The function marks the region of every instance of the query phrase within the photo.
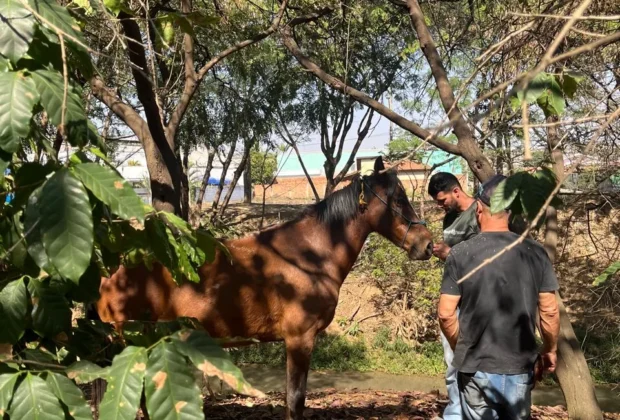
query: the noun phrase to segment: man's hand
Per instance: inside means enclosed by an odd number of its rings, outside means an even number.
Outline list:
[[[543,371],[543,373],[552,373],[555,371],[557,362],[557,353],[555,352],[548,352],[541,355],[542,359]]]
[[[433,255],[442,260],[445,261],[451,249],[447,244],[443,243],[438,243],[433,245]]]

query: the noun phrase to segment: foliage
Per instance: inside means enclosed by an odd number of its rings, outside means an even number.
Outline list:
[[[417,342],[423,342],[437,337],[436,320],[436,307],[441,281],[443,263],[439,260],[434,258],[429,262],[411,261],[404,252],[382,237],[372,234],[360,256],[359,263],[355,273],[368,275],[382,292],[375,302],[378,310],[391,312],[398,321],[396,333],[400,338]],[[439,233],[440,227],[438,223],[430,223],[429,230]]]
[[[620,261],[616,261],[608,267],[598,276],[596,278],[593,283],[593,286],[598,286],[602,285],[612,278],[616,273],[620,272]]]
[[[408,156],[412,160],[417,161],[421,160],[422,154],[420,151],[417,155],[409,156],[411,152],[419,146],[422,142],[416,137],[406,132],[399,130],[399,135],[395,136],[387,145],[388,153],[388,160],[397,160],[402,159]]]
[[[251,180],[253,184],[267,184],[271,183],[277,172],[277,154],[272,152],[267,151],[265,152],[257,150],[252,150],[250,154],[251,164]]]
[[[534,219],[556,186],[558,181],[553,172],[548,168],[543,168],[533,173],[525,172],[518,172],[500,183],[495,190],[491,198],[491,212],[496,213],[500,211],[508,209],[514,215],[524,215],[530,222]],[[562,204],[558,197],[554,197],[550,204],[556,206]],[[545,219],[541,218],[539,224]]]
[[[511,98],[511,104],[514,109],[519,109],[524,100],[527,104],[537,103],[546,116],[558,116],[564,113],[565,107],[565,98],[573,98],[577,90],[578,84],[582,81],[584,77],[574,72],[567,72],[557,75],[541,72],[522,90],[519,90],[516,95]]]
[[[348,337],[335,334],[322,333],[317,338],[311,361],[311,370],[316,371],[355,371],[368,372],[375,371],[398,374],[405,374],[438,375],[444,371],[443,351],[440,344],[436,342],[427,342],[417,345],[413,345],[398,337],[394,338],[389,328],[381,328],[374,336],[370,334],[361,334],[355,337]],[[230,352],[233,359],[237,364],[260,364],[269,366],[280,367],[286,365],[285,351],[282,343],[265,343],[258,345],[236,349]]]
[[[4,322],[0,332],[0,410],[17,419],[92,418],[91,412],[74,380],[84,382],[103,377],[109,385],[99,412],[102,418],[134,419],[146,383],[146,404],[152,411],[152,418],[204,418],[200,393],[194,379],[195,367],[210,376],[218,376],[240,392],[258,395],[215,341],[188,319],[169,323],[129,323],[124,331],[125,345],[111,325],[79,318],[73,325],[72,317],[78,303],[90,304],[97,299],[101,278],[110,276],[121,264],[128,267],[140,264],[150,267],[157,261],[167,268],[176,282],[199,281],[198,268],[215,260],[216,249],[224,249],[207,230],[195,230],[173,213],[158,212],[143,203],[125,179],[111,166],[94,125],[87,119],[78,72],[92,66],[79,25],[68,9],[50,0],[34,0],[28,3],[6,1],[1,3],[0,52],[8,59],[0,58],[5,65],[0,84],[0,155],[3,169],[11,174],[2,178],[2,194],[14,197],[0,206],[1,241],[0,246],[0,314]],[[63,141],[69,144],[66,160],[58,154]]]

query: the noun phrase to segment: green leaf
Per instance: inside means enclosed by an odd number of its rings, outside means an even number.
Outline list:
[[[152,350],[148,360],[145,382],[146,404],[148,413],[152,418],[165,420],[196,419],[204,419],[203,404],[199,389],[184,357],[172,343],[162,342]]]
[[[619,272],[620,272],[620,261],[615,261],[617,262],[612,263],[605,271],[598,276],[596,278],[594,282],[593,281],[593,286],[599,286],[603,284],[609,280],[612,276]]]
[[[45,183],[41,192],[40,200],[41,206],[39,210],[41,218],[40,226],[45,250],[51,261],[61,275],[76,282],[78,281],[90,263],[93,247],[93,223],[90,205],[87,192],[83,185],[65,168],[59,170]]]
[[[190,225],[186,221],[172,213],[166,212],[161,212],[165,220],[169,225],[173,226],[177,229],[183,234],[191,237],[193,233]]]
[[[63,102],[64,92],[64,80],[62,74],[58,72],[46,70],[37,70],[32,73],[32,77],[41,96],[41,104],[46,111],[51,122],[55,125],[60,125],[62,121]],[[67,130],[69,141],[74,145],[85,145],[89,134],[88,123],[82,100],[80,91],[74,84],[70,83],[67,93],[65,112],[65,125]]]
[[[195,233],[197,240],[197,246],[204,252],[205,256],[205,261],[209,263],[213,261],[215,257],[216,249],[218,242],[212,235],[205,231],[200,230],[196,230]]]
[[[157,217],[150,217],[146,219],[145,225],[145,229],[157,260],[171,271],[175,270],[178,264],[178,260],[176,254],[172,245],[170,244],[166,225]]]
[[[16,381],[20,375],[16,374],[2,374],[0,377],[0,418],[2,418],[8,409],[12,398],[14,393]]]
[[[33,38],[35,27],[35,22],[30,11],[23,7],[19,0],[0,0],[0,53],[9,58],[14,64],[28,51],[29,45]]]
[[[58,400],[45,381],[41,378],[28,373],[18,387],[14,395],[9,413],[12,419],[27,420],[65,420],[65,415]]]
[[[526,88],[517,92],[517,98],[521,103],[524,99],[529,104],[534,103],[546,90],[551,79],[550,75],[546,73],[539,73],[529,84]]]
[[[497,186],[491,198],[491,213],[496,213],[510,208],[513,202],[519,193],[523,177],[523,173],[517,173],[503,181]]]
[[[8,283],[0,292],[0,319],[2,319],[3,325],[0,329],[0,343],[6,343],[15,344],[22,336],[26,326],[28,307],[28,297],[24,278]]]
[[[66,418],[77,420],[84,420],[93,418],[90,407],[86,401],[81,391],[71,380],[64,376],[57,373],[50,373],[47,375],[46,382],[56,396],[63,404],[63,408]]]
[[[28,3],[35,11],[39,15],[46,19],[48,23],[43,24],[56,33],[56,28],[59,29],[70,36],[66,37],[67,41],[72,42],[76,40],[85,45],[87,45],[79,26],[69,13],[66,8],[58,4],[53,0],[29,0]]]
[[[579,84],[584,78],[584,76],[578,73],[568,71],[570,72],[565,72],[560,76],[556,76],[556,79],[562,90],[564,94],[567,98],[573,98],[577,90]]]
[[[555,77],[550,77],[547,83],[545,92],[537,98],[537,103],[541,108],[546,117],[553,115],[558,116],[564,112],[565,106],[565,101],[562,89]]]
[[[103,368],[91,362],[84,360],[82,360],[72,364],[66,370],[68,378],[74,380],[79,384],[88,383],[101,378],[106,379],[110,373],[110,368]]]
[[[8,72],[6,73],[0,73],[0,148],[9,153],[13,153],[18,149],[21,139],[26,137],[30,131],[30,123],[33,113],[33,108],[40,98],[32,78],[24,76],[22,72]]]
[[[145,214],[141,199],[135,192],[128,182],[109,168],[95,163],[84,163],[74,166],[75,174],[94,195],[110,207],[113,213],[126,220],[136,218],[140,223],[144,223]]]
[[[97,264],[92,262],[79,280],[78,285],[71,290],[71,297],[74,301],[88,303],[94,302],[98,300],[100,296],[99,291],[101,280],[101,274]]]
[[[2,57],[0,57],[0,72],[6,72],[10,71],[11,67],[9,61],[6,59]]]
[[[58,272],[51,262],[47,254],[43,245],[40,226],[39,201],[42,187],[39,187],[31,194],[28,200],[28,204],[25,211],[24,224],[24,229],[27,233],[26,240],[28,247],[28,253],[37,265],[48,274],[53,275]]]
[[[31,194],[43,184],[47,176],[53,171],[53,167],[50,165],[43,165],[36,163],[26,162],[19,167],[15,174],[15,196],[12,204],[14,208],[21,208],[28,201]]]
[[[116,17],[119,14],[123,7],[122,6],[122,0],[104,0],[104,4],[106,8],[108,8]]]
[[[28,287],[33,305],[32,316],[32,329],[40,335],[51,338],[63,331],[68,331],[71,327],[71,320],[72,312],[69,303],[61,293],[49,284],[51,283],[46,280],[32,279],[29,282]]]
[[[131,346],[124,349],[122,353],[116,356],[113,361],[108,377],[107,376],[108,387],[103,400],[101,403],[99,412],[100,418],[108,420],[116,420],[120,419],[129,420],[134,420],[140,403],[147,360],[147,353],[145,348],[135,347]]]
[[[188,357],[195,366],[206,375],[220,378],[234,390],[245,395],[260,397],[264,396],[264,394],[250,385],[245,379],[241,371],[231,360],[229,354],[219,347],[215,341],[203,331],[182,330],[176,333],[171,337],[174,344],[182,354]]]

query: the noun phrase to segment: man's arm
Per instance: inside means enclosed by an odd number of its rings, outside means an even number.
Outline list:
[[[546,372],[552,372],[555,370],[557,358],[557,344],[560,328],[560,321],[559,310],[556,298],[555,292],[540,292],[538,302],[540,325],[540,330],[543,342],[542,356],[544,367]]]
[[[459,332],[459,324],[456,311],[460,300],[460,296],[441,293],[438,306],[438,314],[440,327],[445,336],[450,344],[451,348],[454,350],[457,343]]]

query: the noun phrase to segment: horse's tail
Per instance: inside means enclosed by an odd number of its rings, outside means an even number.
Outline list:
[[[95,302],[92,302],[85,305],[85,318],[88,320],[92,320],[101,321],[101,319],[98,313]]]

